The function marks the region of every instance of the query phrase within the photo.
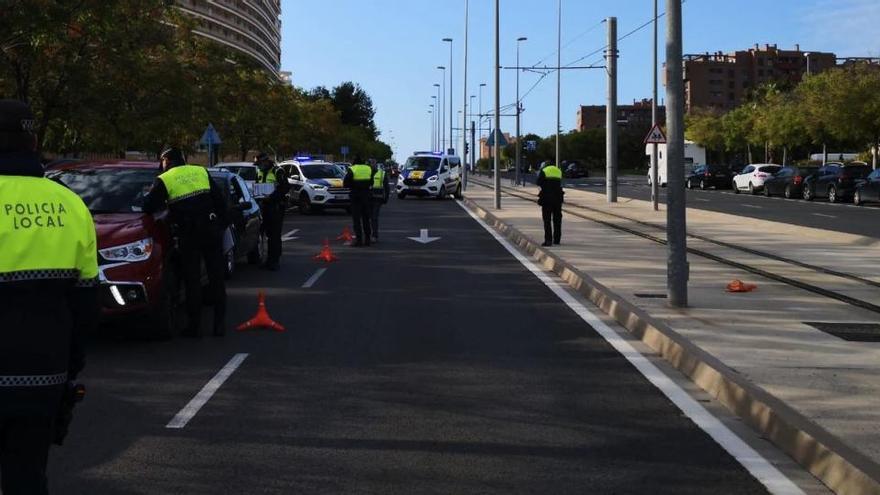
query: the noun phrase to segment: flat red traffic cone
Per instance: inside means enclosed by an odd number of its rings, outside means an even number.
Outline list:
[[[338,257],[333,254],[329,244],[329,241],[325,238],[321,252],[313,258],[316,261],[322,261],[328,263],[338,261]]]
[[[734,293],[746,293],[751,292],[757,289],[757,285],[753,284],[748,284],[741,281],[737,279],[738,280],[734,280],[727,285],[727,292]]]
[[[256,314],[253,318],[237,327],[236,330],[240,332],[260,328],[265,328],[273,330],[277,332],[285,332],[285,327],[271,319],[266,308],[264,292],[260,291],[258,297],[258,309]]]
[[[342,241],[346,243],[350,243],[355,239],[349,227],[345,226],[342,232],[336,239],[338,241]]]

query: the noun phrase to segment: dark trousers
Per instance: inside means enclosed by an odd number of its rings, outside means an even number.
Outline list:
[[[209,232],[202,235],[186,235],[180,237],[179,244],[186,296],[186,303],[188,318],[188,333],[200,335],[201,323],[202,297],[201,272],[201,262],[203,259],[209,283],[209,293],[214,309],[214,329],[224,329],[226,304],[225,274],[224,257],[222,251],[222,238],[218,232]]]
[[[382,200],[380,199],[374,198],[372,202],[371,209],[371,224],[372,236],[378,239],[379,231],[379,218],[382,205]]]
[[[542,205],[542,213],[545,235],[545,242],[559,244],[561,241],[562,203],[555,203]]]
[[[371,199],[369,195],[360,195],[352,194],[351,201],[352,199],[351,209],[353,224],[353,229],[357,242],[369,243],[372,232],[372,227],[371,223],[372,211]]]
[[[53,423],[49,418],[27,417],[0,417],[0,486],[4,495],[48,495],[46,471],[49,449],[53,438],[52,427]]]
[[[281,238],[285,211],[277,206],[267,206],[263,211],[263,225],[265,233],[267,237],[268,244],[266,265],[278,265],[282,251],[282,243]]]

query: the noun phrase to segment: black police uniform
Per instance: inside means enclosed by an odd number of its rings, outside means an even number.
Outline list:
[[[145,201],[144,211],[151,214],[168,207],[170,218],[175,228],[185,288],[188,323],[185,336],[201,336],[202,287],[201,282],[201,263],[203,259],[209,282],[210,295],[214,310],[214,335],[221,335],[225,333],[226,294],[225,285],[225,262],[222,250],[224,232],[229,223],[227,215],[229,207],[220,189],[209,176],[207,170],[199,166],[183,165],[202,169],[207,180],[207,190],[202,188],[184,197],[177,197],[169,192],[169,188],[163,180],[175,167],[158,177]]]
[[[371,246],[372,228],[371,224],[372,208],[371,204],[372,199],[373,171],[369,165],[355,164],[350,167],[345,176],[343,182],[344,187],[350,190],[351,211],[353,222],[353,227],[356,239],[354,245],[359,246]]]
[[[13,129],[10,120],[23,116],[25,121],[33,118],[26,106],[18,102],[0,101],[0,256],[0,413],[0,486],[4,495],[47,494],[46,464],[56,422],[61,414],[64,391],[84,367],[85,361],[81,336],[95,328],[98,318],[96,235],[91,215],[80,198],[66,188],[43,177],[43,170],[36,153],[31,151],[7,152],[3,144],[19,140],[28,132]]]
[[[286,198],[290,188],[286,172],[269,160],[269,167],[262,167],[260,162],[255,163],[260,169],[258,173],[258,183],[275,183],[275,189],[272,194],[259,200],[263,219],[263,229],[267,237],[268,248],[267,252],[266,267],[272,269],[278,269],[282,250],[282,243],[281,238],[287,202]]]
[[[539,204],[542,208],[542,216],[544,225],[545,237],[544,246],[549,246],[552,244],[560,244],[561,240],[562,208],[564,196],[564,192],[562,186],[562,174],[559,168],[551,165],[541,170],[538,175],[536,183],[540,188],[539,197]]]
[[[373,240],[378,242],[379,230],[379,220],[382,206],[387,204],[390,193],[390,186],[387,180],[387,176],[384,170],[374,170],[372,191],[371,208],[371,231]]]

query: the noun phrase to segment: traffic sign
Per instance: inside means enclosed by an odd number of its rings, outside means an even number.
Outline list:
[[[201,138],[200,144],[207,146],[211,146],[215,145],[222,144],[222,141],[218,133],[211,123],[209,123]]]
[[[666,144],[667,140],[659,124],[656,124],[651,130],[648,134],[645,139],[645,144]]]
[[[525,142],[525,149],[528,151],[536,151],[537,149],[537,141],[535,140],[529,140]]]
[[[347,146],[341,146],[340,150],[340,154],[344,155],[348,155],[350,151],[350,148]]]
[[[503,133],[498,129],[494,129],[488,140],[486,144],[488,146],[495,146],[495,140],[497,135],[498,143],[499,147],[504,147],[508,145],[508,142],[505,137]]]

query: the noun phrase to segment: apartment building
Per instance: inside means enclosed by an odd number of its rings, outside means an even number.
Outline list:
[[[635,131],[648,133],[652,126],[652,99],[642,99],[641,101],[635,100],[632,105],[619,105],[617,117],[618,126],[622,129],[631,129]],[[606,129],[606,105],[601,105],[580,106],[577,115],[577,122],[576,129],[581,132],[590,129]],[[658,122],[664,123],[666,117],[665,106],[660,105],[658,109]]]

